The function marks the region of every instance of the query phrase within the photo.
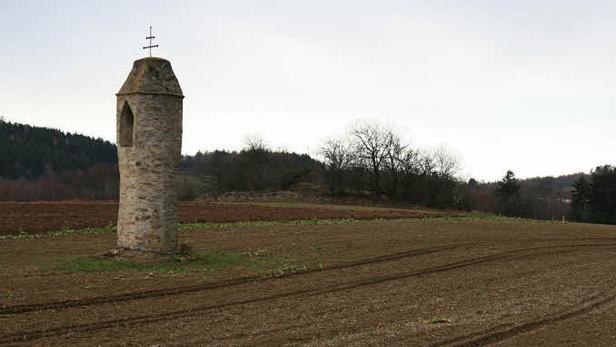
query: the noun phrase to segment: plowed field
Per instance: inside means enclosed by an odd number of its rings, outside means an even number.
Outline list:
[[[616,338],[616,226],[537,222],[513,219],[464,217],[456,218],[351,221],[339,223],[241,225],[180,232],[181,241],[192,245],[195,254],[211,254],[204,262],[180,263],[174,268],[102,267],[84,266],[83,260],[114,247],[114,233],[57,235],[28,239],[0,240],[0,344],[20,346],[157,346],[280,346],[486,346],[490,345],[517,346],[615,346]]]
[[[222,204],[195,202],[181,202],[178,206],[178,218],[181,223],[208,222],[264,221],[319,219],[368,219],[381,218],[386,219],[416,217],[441,216],[446,214],[439,212],[398,209],[382,209],[334,207],[324,207],[315,204],[308,207],[296,207],[274,206],[251,204]],[[0,235],[15,234],[22,232],[39,232],[59,230],[69,228],[73,229],[113,225],[117,222],[118,203],[92,202],[40,202],[38,203],[0,203]]]

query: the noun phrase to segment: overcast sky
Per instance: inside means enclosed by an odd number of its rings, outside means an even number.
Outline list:
[[[142,50],[149,25],[153,25],[159,47],[154,54],[170,60],[184,92],[184,154],[194,154],[197,150],[240,149],[247,134],[261,134],[273,147],[314,154],[322,138],[341,134],[357,119],[375,120],[395,127],[405,139],[419,147],[448,146],[462,158],[464,176],[493,181],[512,168],[521,178],[587,171],[600,164],[616,163],[616,1],[571,0],[345,1],[253,1],[30,1],[0,0],[0,114],[12,121],[52,127],[115,141],[115,96],[135,61],[148,54]]]

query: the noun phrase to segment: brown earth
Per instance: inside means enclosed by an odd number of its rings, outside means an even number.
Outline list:
[[[388,219],[397,218],[441,216],[446,214],[442,212],[401,209],[363,208],[350,208],[342,206],[307,204],[293,206],[293,204],[253,204],[193,202],[179,202],[178,207],[178,218],[181,223],[208,222],[264,221],[319,219],[372,219],[379,218]],[[21,232],[32,233],[61,230],[69,228],[73,229],[113,225],[117,224],[118,204],[113,202],[50,202],[20,203],[0,203],[0,235],[17,234]]]
[[[114,246],[114,234],[75,235],[0,241],[2,272],[0,276],[0,344],[19,345],[151,345],[170,346],[203,345],[227,346],[282,345],[326,346],[330,345],[481,346],[496,344],[511,346],[566,345],[615,346],[616,339],[616,227],[495,219],[462,218],[457,220],[445,219],[366,221],[348,224],[284,225],[198,230],[182,233],[181,238],[197,250],[266,251],[276,260],[262,268],[232,267],[211,272],[191,271],[184,273],[147,273],[136,271],[97,273],[68,273],[52,269],[53,265],[77,257],[100,253]],[[278,278],[263,275],[263,271],[275,269],[281,264],[296,265],[300,273],[287,273]]]

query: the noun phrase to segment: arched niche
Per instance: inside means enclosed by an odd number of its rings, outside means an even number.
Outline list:
[[[120,117],[119,140],[119,147],[133,147],[134,122],[134,116],[129,104],[125,100]]]

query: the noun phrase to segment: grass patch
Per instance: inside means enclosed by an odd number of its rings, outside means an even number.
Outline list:
[[[446,317],[437,316],[432,318],[431,319],[426,321],[427,324],[442,324],[451,323],[451,319],[450,319]]]
[[[56,270],[75,273],[82,272],[90,273],[99,272],[138,272],[175,273],[183,273],[190,271],[208,272],[231,267],[240,266],[251,268],[258,268],[268,262],[269,255],[267,250],[261,250],[242,252],[225,251],[215,250],[213,251],[206,251],[194,252],[190,254],[190,260],[186,260],[186,256],[167,256],[159,258],[151,262],[140,262],[128,260],[124,260],[110,259],[102,257],[81,257],[72,259],[69,261],[56,267]]]

